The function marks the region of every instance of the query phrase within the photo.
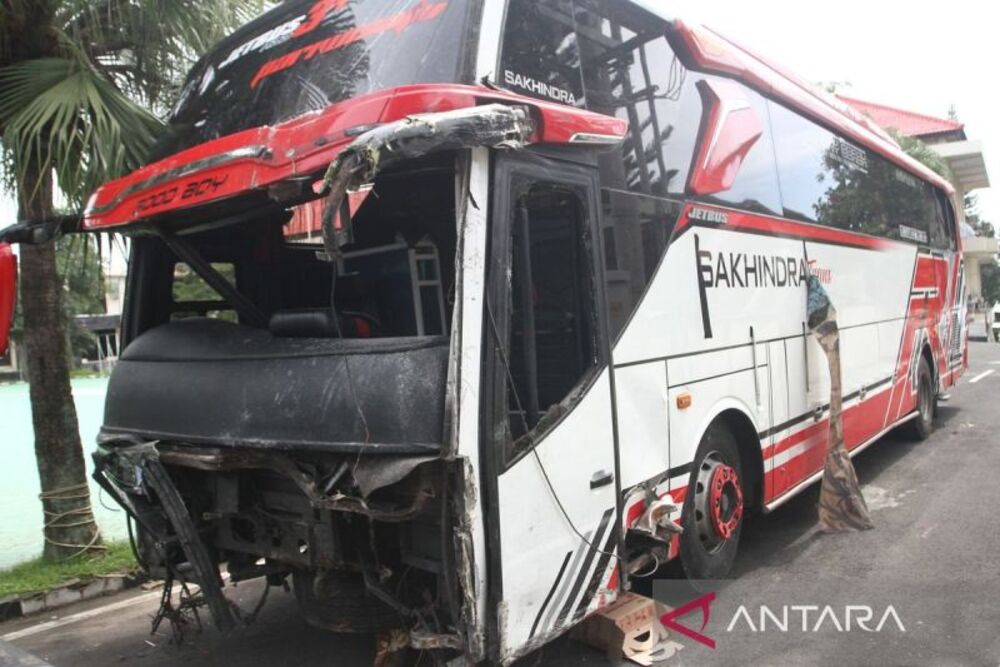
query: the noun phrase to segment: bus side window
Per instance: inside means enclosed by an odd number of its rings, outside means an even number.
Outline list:
[[[778,104],[769,103],[785,216],[840,229],[926,246],[948,247],[947,231],[943,229],[932,188],[915,176],[901,169],[883,157],[849,142]]]
[[[624,3],[597,3],[577,0],[576,21],[587,109],[629,122],[629,134],[618,153],[610,152],[601,156],[601,179],[603,187],[662,197],[683,196],[701,120],[701,106],[695,77],[681,63],[667,37],[668,23]]]
[[[754,115],[762,133],[751,146],[737,172],[732,187],[701,198],[708,202],[719,203],[755,213],[778,214],[782,213],[782,201],[769,115],[769,104],[762,96],[743,86],[735,86],[726,81],[738,97],[731,101],[750,105],[749,113]],[[705,117],[700,130],[700,142],[714,141],[706,124],[711,108],[705,103],[703,110]],[[706,83],[719,80],[712,77],[703,77]]]
[[[935,217],[932,226],[932,247],[944,250],[954,250],[956,246],[956,229],[951,206],[946,196],[932,187],[928,186],[930,193],[934,200]]]
[[[793,219],[810,222],[823,222],[824,213],[830,213],[830,195],[836,186],[836,167],[846,161],[831,158],[846,152],[838,150],[839,145],[834,135],[778,104],[768,103],[777,159],[784,215]],[[852,164],[853,170],[862,171],[863,166]]]
[[[509,426],[515,441],[544,422],[551,424],[565,411],[564,402],[597,362],[596,296],[591,255],[588,251],[586,205],[580,193],[566,186],[534,183],[515,200],[513,209],[510,339],[509,355],[513,385],[508,387]]]

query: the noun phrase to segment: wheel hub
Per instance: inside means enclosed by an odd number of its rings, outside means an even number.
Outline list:
[[[739,525],[743,514],[743,497],[737,473],[733,468],[725,464],[720,463],[713,470],[709,480],[709,514],[715,535],[722,540],[727,540],[732,537]]]
[[[736,469],[726,463],[721,454],[713,451],[703,459],[697,475],[695,487],[693,526],[702,545],[708,553],[715,553],[734,537],[739,528],[744,512],[744,500],[739,477]]]

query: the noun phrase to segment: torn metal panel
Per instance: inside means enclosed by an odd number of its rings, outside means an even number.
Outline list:
[[[661,499],[650,493],[642,513],[633,525],[628,527],[628,529],[664,543],[669,544],[673,536],[683,533],[683,528],[672,520],[672,516],[680,514],[681,508],[668,496]]]
[[[819,513],[821,529],[826,532],[840,532],[866,530],[874,527],[857,478],[856,473],[845,446],[843,424],[843,398],[840,353],[840,337],[836,310],[818,277],[810,275],[808,280],[807,301],[808,326],[824,351],[828,359],[831,386],[829,435],[820,496]]]
[[[401,457],[370,457],[361,459],[353,468],[356,482],[364,478],[363,497],[355,497],[339,492],[324,493],[316,474],[284,454],[240,449],[196,449],[163,445],[156,454],[164,463],[214,472],[229,470],[272,470],[286,476],[304,494],[314,508],[365,515],[372,519],[389,522],[404,521],[422,512],[435,494],[425,484],[415,493],[409,504],[398,506],[369,502],[366,497],[380,489],[402,481],[422,464],[437,460],[437,456],[409,458]]]
[[[481,147],[512,149],[523,148],[535,130],[527,108],[495,104],[444,112],[414,115],[368,131],[343,150],[331,164],[324,179],[325,187],[329,189],[323,220],[323,233],[325,249],[329,258],[337,257],[340,247],[350,236],[350,228],[334,229],[334,216],[341,211],[347,192],[371,181],[380,171],[400,162],[442,152]]]
[[[466,655],[474,663],[480,661],[485,657],[484,637],[478,601],[479,597],[485,594],[476,584],[476,564],[473,532],[474,518],[478,508],[478,499],[475,482],[475,470],[468,461],[464,459],[462,467],[462,480],[457,498],[455,511],[456,523],[454,530],[454,547],[456,556],[457,578],[462,596],[460,616],[464,626],[464,634],[466,638]]]
[[[148,457],[144,459],[142,468],[145,481],[156,494],[186,557],[191,570],[184,579],[192,579],[198,584],[210,610],[216,625],[220,630],[227,631],[235,627],[236,623],[229,604],[222,592],[222,582],[218,570],[201,538],[184,502],[172,480],[156,457]]]
[[[438,456],[408,457],[382,456],[361,458],[353,468],[353,475],[364,498],[368,498],[374,491],[394,484],[404,479],[420,465],[438,459]]]
[[[456,272],[455,298],[453,307],[445,404],[444,445],[442,456],[449,460],[455,457],[459,448],[459,439],[461,379],[463,370],[461,362],[463,346],[463,327],[464,311],[463,300],[466,278],[463,268],[466,254],[466,228],[469,206],[475,206],[475,201],[471,191],[471,153],[463,150],[456,158],[457,163],[455,184],[456,242],[455,262]]]

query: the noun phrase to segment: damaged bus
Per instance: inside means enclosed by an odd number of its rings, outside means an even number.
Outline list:
[[[819,478],[829,429],[830,378],[821,351],[806,329],[806,278],[819,279],[840,314],[845,443],[854,454],[897,426],[926,438],[940,397],[967,366],[964,270],[950,184],[908,157],[880,128],[707,28],[667,17],[654,3],[623,0],[289,0],[219,44],[191,72],[157,156],[149,165],[96,191],[83,217],[20,224],[2,234],[7,242],[40,242],[66,231],[128,235],[131,249],[122,336],[126,345],[112,376],[95,460],[97,480],[128,512],[143,565],[169,582],[194,583],[220,629],[239,622],[223,587],[252,578],[291,587],[308,621],[333,631],[401,631],[404,646],[507,665],[615,600],[633,579],[676,557],[691,578],[722,578],[733,564],[745,514],[770,511]],[[13,258],[0,247],[1,307],[13,292]]]

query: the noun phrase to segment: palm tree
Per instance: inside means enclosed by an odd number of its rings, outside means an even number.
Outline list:
[[[44,220],[55,216],[54,194],[59,190],[71,206],[78,209],[97,185],[140,166],[162,129],[162,117],[192,59],[236,25],[263,10],[266,0],[0,0],[0,147],[7,186],[17,193],[20,219]],[[62,302],[63,283],[58,272],[54,243],[22,247],[20,257],[25,349],[45,526],[45,558],[57,560],[100,549],[101,537],[92,516],[81,441],[70,388],[68,335]]]

